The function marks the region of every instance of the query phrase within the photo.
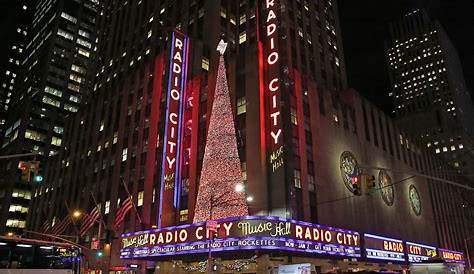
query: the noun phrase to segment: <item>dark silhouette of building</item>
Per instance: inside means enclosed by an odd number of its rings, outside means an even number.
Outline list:
[[[3,144],[0,151],[2,155],[36,152],[38,156],[34,157],[3,159],[0,172],[3,195],[1,199],[0,220],[0,231],[19,232],[25,227],[26,212],[22,208],[28,206],[31,195],[32,181],[28,182],[20,179],[18,167],[19,160],[43,160],[58,153],[59,149],[63,144],[63,132],[67,117],[77,111],[82,101],[93,89],[91,79],[95,76],[94,69],[96,45],[96,21],[98,9],[98,1],[79,1],[67,0],[47,1],[37,1],[36,6],[27,6],[34,15],[24,19],[30,19],[28,29],[27,40],[21,49],[24,59],[15,59],[15,65],[21,66],[17,73],[14,88],[9,98],[8,112],[5,119]],[[17,206],[22,211],[16,211]]]
[[[474,123],[472,119],[474,115],[474,106],[465,82],[462,69],[458,55],[448,36],[438,21],[432,20],[424,10],[415,10],[404,16],[400,21],[391,24],[391,37],[388,50],[388,60],[390,77],[392,84],[392,94],[395,104],[395,110],[399,125],[415,136],[431,150],[451,165],[462,172],[469,174],[474,166],[474,158],[470,152],[474,147]]]

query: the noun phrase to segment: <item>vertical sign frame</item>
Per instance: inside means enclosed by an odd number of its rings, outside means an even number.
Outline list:
[[[168,226],[173,224],[176,209],[179,209],[179,200],[181,180],[180,176],[181,158],[181,142],[183,118],[183,105],[185,100],[187,67],[188,55],[188,37],[179,31],[173,31],[171,37],[169,75],[167,93],[167,103],[165,121],[161,174],[160,179],[160,198],[159,202],[158,227]]]

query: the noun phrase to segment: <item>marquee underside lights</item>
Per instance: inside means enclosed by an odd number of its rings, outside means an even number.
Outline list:
[[[184,34],[174,31],[172,35],[170,55],[170,61],[167,100],[167,104],[165,120],[165,133],[163,147],[162,170],[161,178],[160,201],[158,223],[159,227],[169,225],[174,215],[174,211],[179,208],[180,184],[180,161],[182,126],[184,97],[186,84],[188,39]]]
[[[308,256],[317,255],[350,257],[378,261],[394,262],[404,264],[426,261],[435,257],[439,257],[450,263],[464,264],[464,253],[421,244],[370,234],[364,234],[354,231],[330,227],[277,217],[265,216],[245,216],[216,220],[218,231],[218,236],[211,245],[212,252],[226,252],[246,250],[281,251],[295,253]],[[121,259],[147,259],[158,257],[203,253],[209,252],[209,237],[213,234],[206,229],[206,221],[187,225],[123,234],[121,240]]]
[[[268,130],[267,135],[269,147],[269,163],[270,169],[273,173],[283,165],[283,147],[282,126],[281,111],[280,68],[278,44],[278,0],[265,0],[264,7],[263,21],[264,31],[264,56],[265,80],[266,118],[266,127]]]

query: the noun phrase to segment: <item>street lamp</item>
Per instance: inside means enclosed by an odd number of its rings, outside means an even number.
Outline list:
[[[235,186],[235,191],[239,193],[244,191],[245,187],[243,183],[237,183]]]
[[[73,218],[77,219],[81,217],[82,213],[80,210],[74,210],[72,214]]]

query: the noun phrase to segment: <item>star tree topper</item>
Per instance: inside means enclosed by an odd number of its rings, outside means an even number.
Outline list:
[[[224,55],[226,48],[228,43],[227,43],[223,41],[225,40],[221,39],[217,47],[217,51],[222,55]]]

